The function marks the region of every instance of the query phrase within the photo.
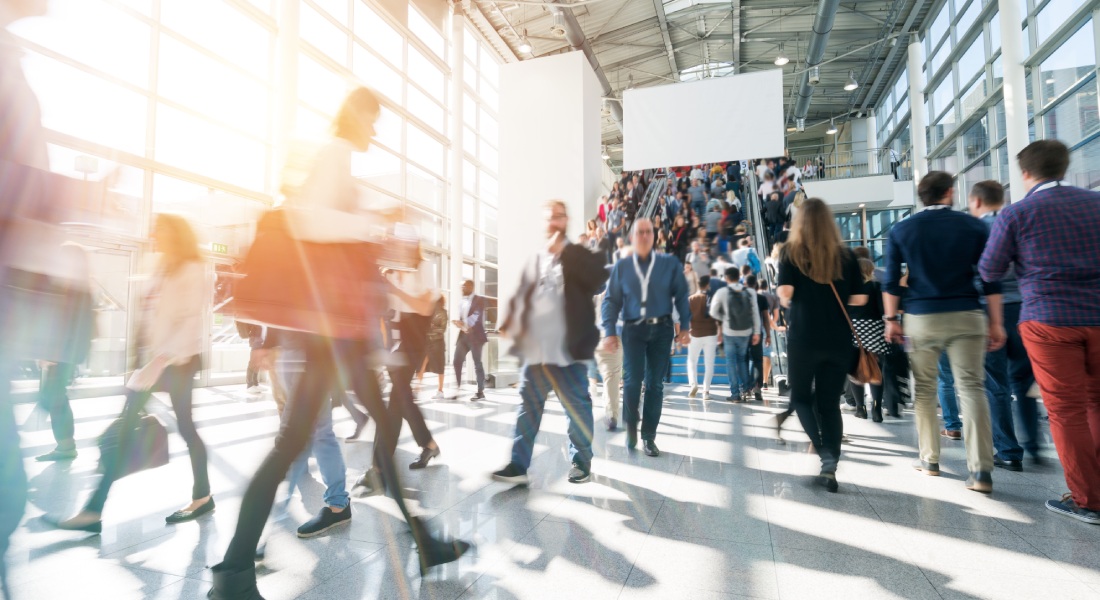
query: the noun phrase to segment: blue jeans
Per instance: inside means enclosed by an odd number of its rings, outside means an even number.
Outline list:
[[[544,412],[546,399],[551,391],[555,392],[565,411],[568,423],[568,430],[570,458],[574,464],[586,470],[590,470],[592,461],[593,417],[592,401],[589,395],[585,365],[579,361],[565,367],[544,364],[526,365],[522,368],[519,391],[522,402],[518,411],[511,462],[526,471],[530,466],[534,444]]]
[[[1011,390],[1016,399],[1018,423],[1022,431],[1021,439],[1023,448],[1033,456],[1039,453],[1038,403],[1036,399],[1027,395],[1029,390],[1035,381],[1031,363],[1018,328],[1021,304],[1017,303],[1004,304],[1004,324],[1007,335],[1006,349],[1008,362],[1008,379]]]
[[[333,431],[332,409],[327,403],[322,408],[318,417],[311,440],[305,449],[292,464],[286,478],[289,485],[288,494],[298,485],[303,476],[308,476],[308,459],[311,454],[315,457],[324,483],[326,487],[323,498],[325,505],[338,508],[346,508],[350,502],[350,497],[346,489],[346,467],[340,445]]]
[[[985,379],[986,395],[989,403],[995,456],[1002,460],[1021,460],[1023,456],[1023,449],[1016,439],[1013,420],[1007,349],[1003,348],[995,352],[987,352],[985,360]]]
[[[725,356],[727,363],[727,375],[729,379],[731,392],[735,397],[743,393],[748,393],[752,391],[753,385],[749,374],[748,361],[749,336],[732,336],[724,335],[723,340]]]
[[[962,425],[959,415],[958,403],[955,388],[955,383],[947,352],[943,352],[940,357],[939,364],[938,389],[938,396],[943,416],[945,430],[950,431],[961,431]]]
[[[636,428],[641,420],[641,439],[654,440],[663,409],[664,376],[669,363],[671,346],[674,336],[673,322],[669,319],[655,324],[624,324],[621,340],[623,351],[624,379],[623,420],[627,427]],[[644,380],[645,386],[644,408],[642,407],[641,388]]]

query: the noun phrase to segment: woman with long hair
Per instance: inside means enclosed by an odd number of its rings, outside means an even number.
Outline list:
[[[821,470],[816,482],[831,492],[837,492],[836,468],[839,461],[843,431],[839,402],[852,361],[853,338],[846,314],[846,306],[864,306],[868,300],[860,268],[853,253],[843,245],[831,210],[822,200],[814,198],[806,201],[796,218],[780,258],[778,280],[778,294],[782,304],[790,308],[790,320],[787,337],[791,403],[821,460]]]
[[[891,352],[891,346],[885,338],[885,325],[882,319],[885,313],[882,301],[882,292],[880,284],[874,279],[875,263],[866,258],[859,258],[858,260],[869,301],[866,305],[852,308],[850,313],[854,326],[859,333],[862,343],[879,358],[880,368],[885,369],[885,356]],[[867,415],[864,385],[850,380],[846,383],[850,392],[856,403],[856,417],[866,419]],[[883,383],[870,384],[872,400],[871,417],[874,422],[882,422]]]
[[[683,263],[690,246],[690,234],[685,224],[685,219],[682,214],[678,214],[675,218],[671,232],[669,241],[670,247],[670,253],[674,254]]]
[[[204,317],[212,290],[194,231],[188,222],[180,216],[159,213],[156,218],[152,238],[159,257],[155,271],[147,285],[141,303],[141,315],[137,338],[139,362],[146,373],[160,373],[155,385],[136,390],[128,388],[113,453],[101,457],[102,479],[80,513],[56,524],[58,528],[98,533],[102,530],[101,515],[111,487],[119,477],[128,457],[134,450],[134,435],[141,413],[154,388],[168,391],[181,435],[188,445],[194,480],[191,502],[165,519],[168,524],[175,524],[193,520],[214,510],[215,505],[210,492],[206,448],[198,434],[192,416],[192,397],[195,374],[200,370],[200,357],[204,344]]]
[[[215,600],[255,600],[261,597],[256,586],[254,555],[277,489],[289,467],[308,442],[321,406],[327,399],[339,372],[345,373],[356,396],[374,419],[381,439],[374,447],[374,461],[380,470],[384,486],[397,503],[410,528],[416,544],[422,575],[430,567],[456,560],[471,547],[465,542],[440,540],[432,536],[421,518],[412,515],[404,499],[394,457],[401,417],[399,410],[387,411],[381,397],[377,370],[368,362],[373,340],[335,339],[320,331],[301,336],[305,363],[287,408],[289,413],[275,441],[275,445],[254,476],[245,493],[236,529],[222,562],[212,568],[213,587],[207,596]],[[317,246],[338,249],[340,245],[367,240],[378,215],[360,213],[358,185],[351,173],[352,153],[367,151],[372,144],[381,107],[377,96],[365,87],[350,92],[334,120],[333,137],[319,152],[301,186],[287,186],[284,208],[288,228],[297,242],[307,241]],[[377,292],[385,288],[374,260],[366,255],[364,268],[318,281],[339,288],[318,290],[316,297],[322,300],[350,292]],[[362,302],[368,314],[361,314],[356,325],[363,332],[382,315],[382,304],[376,297]],[[274,265],[275,269],[303,268],[321,276],[326,264]],[[432,299],[406,296],[403,300]]]
[[[438,380],[437,392],[433,395],[433,400],[443,400],[444,377],[446,362],[446,333],[449,321],[446,306],[446,296],[441,294],[434,308],[428,334],[428,345],[419,376],[419,380],[422,386],[425,373],[436,373]]]

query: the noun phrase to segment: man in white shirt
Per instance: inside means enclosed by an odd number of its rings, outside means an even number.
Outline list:
[[[710,267],[712,260],[708,250],[702,247],[698,240],[691,242],[691,250],[686,258],[687,263],[691,266],[697,277],[700,277],[709,274]]]
[[[722,323],[722,335],[727,365],[727,373],[731,388],[731,402],[745,402],[752,398],[754,384],[748,372],[748,351],[750,346],[759,342],[762,327],[760,313],[757,308],[756,291],[747,288],[739,282],[740,274],[736,268],[730,267],[724,271],[727,286],[718,290],[710,303],[710,316]]]

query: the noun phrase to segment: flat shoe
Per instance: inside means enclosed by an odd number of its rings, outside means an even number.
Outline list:
[[[55,519],[44,517],[44,521],[53,527],[57,529],[69,531],[81,531],[89,533],[98,534],[102,533],[102,520],[84,524],[74,524],[71,519],[64,521],[59,521]]]
[[[180,510],[173,513],[165,519],[166,523],[171,524],[178,524],[194,520],[201,516],[214,511],[215,507],[213,498],[210,498],[207,502],[192,511]]]

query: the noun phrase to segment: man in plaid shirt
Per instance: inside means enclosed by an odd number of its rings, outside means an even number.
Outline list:
[[[1042,140],[1025,147],[1017,156],[1028,195],[999,213],[978,268],[983,280],[999,280],[1014,263],[1023,299],[1019,326],[1048,412],[1051,431],[1070,492],[1059,500],[1046,501],[1047,509],[1091,524],[1100,524],[1100,194],[1062,183],[1070,161],[1068,147],[1055,140]]]

